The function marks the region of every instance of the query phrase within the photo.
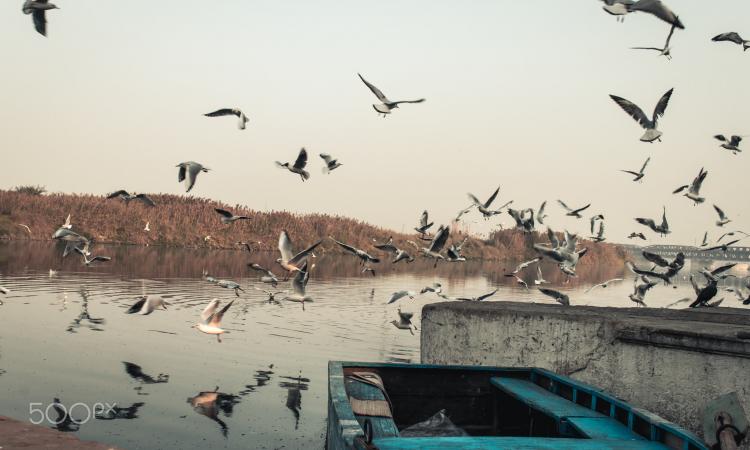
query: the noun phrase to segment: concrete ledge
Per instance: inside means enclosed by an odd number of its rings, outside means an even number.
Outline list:
[[[119,450],[115,447],[90,441],[81,441],[73,433],[65,433],[48,428],[21,421],[17,421],[0,415],[0,446],[3,450],[18,449],[74,450]]]
[[[546,368],[592,384],[700,434],[700,420],[703,406],[715,397],[733,391],[738,392],[746,411],[750,413],[750,337],[750,309],[719,308],[692,310],[637,308],[564,307],[550,304],[506,302],[447,302],[426,305],[422,311],[421,355],[423,363],[509,366],[534,366]]]

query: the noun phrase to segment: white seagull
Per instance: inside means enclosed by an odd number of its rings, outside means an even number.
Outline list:
[[[658,51],[660,56],[665,56],[668,60],[672,60],[671,52],[671,48],[669,44],[675,29],[676,25],[673,24],[670,31],[663,48],[653,47],[631,47],[631,49],[651,50]]]
[[[303,147],[300,151],[297,158],[291,166],[289,162],[282,163],[276,160],[275,164],[280,168],[284,168],[288,170],[293,173],[299,174],[303,182],[310,178],[310,174],[304,169],[307,163],[308,156],[305,148]]]
[[[640,0],[629,6],[628,9],[631,12],[635,12],[639,11],[651,14],[660,19],[680,29],[684,29],[684,26],[677,15],[660,0]]]
[[[731,219],[729,219],[721,208],[714,204],[713,206],[719,217],[719,219],[716,223],[717,226],[721,227],[731,222]]]
[[[654,110],[652,117],[648,118],[640,107],[630,101],[618,96],[610,95],[610,98],[614,101],[629,115],[634,119],[646,130],[644,134],[640,139],[643,142],[652,142],[656,140],[661,141],[660,137],[663,133],[657,130],[657,122],[659,118],[663,116],[673,91],[673,87],[665,93],[658,102]]]
[[[638,172],[627,170],[620,170],[625,173],[631,174],[635,177],[632,181],[636,182],[640,182],[645,175],[645,171],[646,167],[650,161],[650,157],[648,157],[645,161],[641,168]]]
[[[319,156],[323,159],[326,165],[323,167],[322,172],[325,174],[331,174],[329,173],[342,165],[338,160],[333,158],[330,154],[325,153],[321,153]]]
[[[707,171],[701,168],[698,175],[694,179],[690,185],[684,185],[679,187],[673,191],[673,194],[676,194],[688,189],[684,196],[694,201],[695,204],[703,203],[705,201],[704,197],[700,196],[700,190],[703,183],[707,175]]]
[[[534,279],[534,284],[538,286],[538,285],[545,284],[549,284],[549,282],[543,278],[542,270],[541,269],[541,265],[537,265],[537,276],[535,280]]]
[[[216,117],[232,115],[236,116],[238,119],[238,128],[243,131],[246,127],[246,123],[250,121],[243,112],[238,108],[223,108],[210,113],[204,114],[204,116],[211,117]]]
[[[395,302],[402,298],[407,296],[411,299],[413,299],[416,294],[415,292],[411,291],[401,290],[403,291],[398,291],[393,293],[390,297],[387,303],[390,304]]]
[[[125,313],[132,314],[137,313],[143,315],[148,315],[158,308],[165,310],[167,310],[166,306],[168,304],[162,297],[145,295],[140,297]]]
[[[236,221],[241,220],[248,220],[251,218],[247,216],[241,216],[235,215],[229,211],[215,207],[215,211],[221,216],[220,219],[223,224],[230,224]]]
[[[587,293],[598,287],[605,288],[606,288],[611,284],[616,282],[623,281],[623,279],[621,278],[614,278],[616,279],[611,279],[606,281],[602,283],[596,284],[585,290],[585,293]]]
[[[411,100],[391,101],[376,87],[367,81],[358,73],[359,77],[373,93],[382,103],[372,105],[374,109],[385,117],[394,109],[399,107],[397,106],[402,103],[420,103],[426,100],[423,98],[416,100]]]
[[[312,252],[322,241],[321,239],[306,249],[296,254],[293,253],[293,247],[292,242],[286,230],[282,230],[279,239],[278,247],[282,258],[277,259],[276,262],[289,272],[301,271],[301,265]]]
[[[175,167],[179,167],[178,178],[178,182],[185,182],[186,192],[190,192],[194,186],[198,175],[201,172],[207,172],[211,169],[205,167],[199,163],[192,161],[187,161],[179,164]]]
[[[743,150],[737,148],[742,140],[742,137],[738,135],[733,135],[728,139],[723,135],[719,134],[714,136],[714,138],[722,142],[721,147],[728,150],[732,151],[735,155]]]
[[[221,335],[225,333],[225,330],[221,328],[221,324],[220,323],[224,315],[234,302],[234,300],[231,301],[219,311],[216,311],[218,304],[218,300],[214,299],[208,305],[201,315],[202,321],[194,326],[200,331],[207,334],[216,335],[218,343],[221,343]]]

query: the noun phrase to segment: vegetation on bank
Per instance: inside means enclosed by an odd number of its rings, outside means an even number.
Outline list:
[[[229,205],[209,199],[161,194],[148,195],[156,202],[157,207],[149,207],[137,201],[126,203],[119,199],[106,200],[102,195],[56,194],[42,195],[20,191],[0,191],[0,239],[29,240],[49,240],[70,213],[73,230],[102,243],[199,248],[238,248],[237,241],[249,242],[257,250],[276,251],[279,234],[282,229],[287,229],[297,249],[321,238],[331,236],[372,253],[379,253],[371,246],[374,238],[381,242],[392,236],[397,245],[414,254],[414,250],[405,242],[410,239],[419,242],[415,235],[398,233],[351,218],[321,214],[295,214],[283,211],[258,212],[241,205]],[[532,247],[533,242],[547,242],[546,236],[540,233],[525,233],[515,230],[496,230],[486,240],[470,236],[462,251],[467,258],[516,262],[537,256]],[[583,241],[579,245],[588,247],[589,251],[579,264],[580,269],[597,265],[622,267],[625,257],[624,251],[616,245]],[[214,208],[228,209],[236,214],[249,216],[251,220],[239,221],[231,225],[223,225]],[[320,247],[319,253],[341,253],[341,249],[327,239]],[[454,232],[449,243],[463,239],[464,235]],[[144,231],[147,222],[151,231]],[[30,233],[19,223],[28,226]]]

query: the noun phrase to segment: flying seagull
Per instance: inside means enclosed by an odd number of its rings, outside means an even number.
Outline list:
[[[306,286],[309,280],[309,271],[307,261],[305,261],[295,275],[291,282],[293,294],[285,297],[282,299],[284,300],[302,303],[304,310],[304,303],[313,301],[312,297],[306,294]],[[314,266],[313,264],[310,268],[311,270]]]
[[[405,251],[395,246],[392,242],[394,241],[390,237],[387,243],[383,244],[375,244],[374,247],[379,250],[380,250],[391,254],[395,256],[391,262],[393,264],[400,262],[398,261],[406,260],[407,263],[413,262],[414,258]]]
[[[347,252],[359,258],[361,264],[371,263],[378,263],[381,261],[379,259],[370,255],[364,251],[356,248],[352,246],[339,241],[332,237],[330,237],[333,241],[341,247]]]
[[[593,235],[594,234],[595,226],[597,222],[598,221],[602,221],[604,220],[604,216],[602,214],[598,214],[593,216],[590,218],[590,231]]]
[[[491,195],[484,203],[480,202],[477,197],[470,193],[467,194],[469,198],[477,208],[482,215],[483,215],[485,219],[488,219],[494,215],[500,214],[502,207],[496,210],[489,209],[491,205],[494,201],[499,193],[500,187],[498,186],[497,188]]]
[[[403,291],[398,291],[393,293],[390,297],[387,303],[390,304],[395,302],[402,298],[407,296],[411,299],[413,299],[416,294],[415,292],[411,291],[401,290]]]
[[[740,241],[740,239],[736,239],[716,246],[704,248],[700,249],[700,251],[706,251],[721,250],[725,252],[727,251],[730,246]]]
[[[230,224],[236,221],[241,220],[248,220],[251,218],[247,216],[239,216],[235,215],[229,211],[215,207],[215,211],[221,216],[220,219],[223,224]]]
[[[226,331],[222,329],[220,323],[224,315],[233,304],[234,299],[227,304],[221,310],[212,312],[205,317],[206,311],[202,312],[201,322],[195,325],[196,328],[203,333],[215,335],[217,336],[217,341],[221,344],[221,336]],[[209,307],[214,304],[218,307],[218,300],[213,300],[209,303]]]
[[[266,275],[261,276],[260,280],[261,282],[270,284],[275,287],[278,283],[278,279],[276,275],[271,271],[263,267],[256,263],[249,263],[248,266],[253,270],[264,273]]]
[[[307,153],[305,148],[303,147],[300,151],[296,160],[292,166],[289,162],[283,163],[276,161],[275,164],[280,168],[284,168],[288,170],[293,173],[299,174],[303,182],[310,178],[310,173],[304,170],[307,163]]]
[[[529,233],[534,231],[535,227],[535,222],[534,213],[533,209],[529,208],[520,211],[512,208],[508,208],[507,212],[514,219],[516,228],[523,231],[525,233]]]
[[[436,259],[435,260],[434,268],[440,260],[446,259],[440,254],[450,234],[450,230],[448,226],[440,226],[432,240],[429,247],[424,247],[420,248],[420,251],[424,257]]]
[[[167,304],[162,297],[145,295],[138,298],[138,299],[125,313],[132,314],[137,313],[143,315],[148,315],[158,308],[165,310],[167,310],[166,306]]]
[[[621,173],[622,172],[634,175],[634,177],[632,181],[636,182],[640,182],[644,176],[646,167],[650,161],[650,157],[648,157],[645,161],[641,168],[639,172],[632,171],[628,170],[621,170]]]
[[[658,102],[654,110],[652,117],[648,118],[640,107],[630,101],[618,96],[610,95],[610,98],[614,101],[629,115],[634,119],[646,130],[644,134],[640,139],[643,142],[652,142],[656,140],[661,141],[660,137],[663,133],[657,130],[657,122],[659,118],[663,116],[673,91],[673,87],[665,93]]]
[[[434,222],[428,222],[429,216],[427,210],[426,210],[421,213],[419,224],[415,229],[420,235],[424,236],[429,229],[434,225]]]
[[[700,190],[703,183],[707,175],[707,171],[701,168],[698,175],[694,179],[690,185],[684,185],[679,187],[673,191],[673,194],[676,194],[688,189],[684,196],[694,201],[695,204],[703,203],[705,200],[705,198],[700,196]]]
[[[699,245],[702,247],[706,247],[708,244],[708,233],[707,230],[704,234],[704,236],[701,244]],[[721,239],[722,238],[718,239],[721,240]]]
[[[339,160],[333,158],[330,154],[325,153],[321,153],[319,156],[323,159],[326,165],[322,168],[323,173],[328,174],[335,169],[343,165],[337,161]]]
[[[594,235],[590,236],[591,240],[598,243],[603,241],[607,239],[604,236],[604,229],[605,231],[604,221],[600,221],[599,224],[599,229],[596,235]]]
[[[629,239],[638,238],[642,239],[643,240],[647,240],[647,239],[643,233],[641,233],[631,232],[629,236],[628,237]]]
[[[541,269],[541,265],[537,265],[537,276],[534,282],[535,285],[548,284],[549,284],[549,282],[543,278],[542,270]]]
[[[750,41],[743,39],[738,33],[734,32],[726,32],[713,37],[711,41],[717,42],[726,41],[734,43],[742,46],[745,52],[750,46]]]
[[[68,215],[63,225],[61,225],[61,228],[64,228],[69,230],[72,229],[71,218],[71,214],[68,214]]]
[[[108,195],[105,199],[121,198],[127,205],[132,200],[136,200],[140,201],[147,206],[153,207],[156,206],[155,202],[149,197],[145,194],[131,194],[124,190],[118,190]]]
[[[410,312],[402,312],[399,306],[398,312],[399,320],[392,320],[391,322],[396,328],[401,329],[407,329],[411,332],[412,336],[415,332],[412,330],[417,328],[412,324],[411,320],[414,314]]]
[[[192,161],[179,163],[176,167],[179,167],[178,178],[178,182],[185,182],[186,192],[190,192],[194,186],[198,175],[201,172],[207,172],[211,169],[205,167],[199,163]]]
[[[282,230],[279,239],[278,247],[282,258],[277,259],[276,262],[289,272],[299,271],[302,264],[312,252],[323,241],[320,240],[304,250],[296,254],[293,253],[293,249],[292,242],[286,230]]]
[[[601,0],[606,4],[602,7],[604,11],[612,15],[616,16],[618,22],[624,22],[624,16],[630,12],[629,7],[635,3],[635,0]]]
[[[383,118],[388,114],[390,114],[393,109],[398,108],[398,105],[402,103],[420,103],[426,100],[423,98],[417,100],[413,100],[391,101],[376,87],[367,81],[358,73],[359,77],[382,103],[372,105],[377,112],[383,114]]]
[[[660,0],[640,0],[627,7],[630,13],[639,11],[651,14],[660,19],[680,29],[686,29],[677,15]]]
[[[590,203],[582,207],[575,209],[568,207],[562,200],[558,200],[558,203],[567,211],[566,215],[568,216],[575,217],[579,219],[583,217],[579,213],[583,211],[590,207],[591,205]]]
[[[514,275],[518,273],[527,267],[538,263],[542,260],[541,256],[528,261],[522,262],[516,266],[516,268],[510,273]]]
[[[432,286],[427,286],[421,289],[419,293],[421,295],[429,292],[433,292],[437,294],[443,293],[442,292],[442,287],[441,283],[436,282],[431,285]]]
[[[548,216],[544,214],[546,205],[546,199],[541,205],[538,211],[536,216],[536,220],[541,224],[544,224],[543,220]]]
[[[570,301],[569,296],[558,291],[551,289],[546,288],[538,287],[539,291],[548,296],[553,298],[556,301],[564,306],[570,306]]]
[[[87,252],[76,246],[74,250],[81,255],[83,259],[83,263],[87,266],[89,266],[93,263],[101,261],[102,262],[107,262],[111,260],[111,258],[106,256],[95,256],[89,259],[89,255]]]
[[[721,208],[714,204],[713,206],[719,217],[719,220],[717,220],[716,225],[720,227],[721,227],[731,222],[731,219],[729,219]]]
[[[461,250],[463,246],[468,240],[468,235],[458,244],[453,243],[446,252],[446,258],[448,262],[465,262],[466,258],[463,256],[461,256]]]
[[[661,224],[657,225],[653,219],[647,218],[635,218],[636,222],[643,225],[649,227],[653,231],[663,236],[667,234],[671,233],[667,220],[666,215],[665,208],[664,206],[662,220]]]
[[[520,286],[522,286],[528,291],[529,289],[528,284],[522,279],[516,275],[512,273],[508,274],[505,274],[506,277],[511,277],[515,278],[516,284]]]
[[[631,49],[653,50],[659,52],[659,56],[665,56],[668,60],[672,59],[671,53],[671,49],[669,45],[671,39],[675,28],[677,24],[673,24],[671,28],[663,48],[653,47],[631,47]]]
[[[499,289],[496,289],[492,291],[478,296],[472,297],[459,297],[454,300],[465,301],[482,301],[494,295],[498,290]]]
[[[60,9],[55,5],[45,0],[26,0],[23,5],[22,9],[23,13],[27,15],[31,14],[36,31],[40,34],[46,37],[46,11],[53,9]]]
[[[729,236],[733,236],[737,233],[741,234],[747,237],[748,236],[750,236],[750,234],[740,230],[735,230],[737,231],[728,232],[721,235],[717,240],[717,242],[721,242],[723,238]]]
[[[236,116],[239,120],[237,125],[240,130],[244,130],[246,127],[246,123],[250,121],[243,112],[238,108],[226,108],[220,109],[203,115],[209,117],[218,117],[232,115]]]
[[[714,138],[724,143],[719,146],[725,149],[732,151],[734,155],[735,155],[743,150],[737,148],[742,140],[742,137],[737,135],[732,135],[729,140],[723,135],[719,134],[714,136]]]
[[[645,296],[648,290],[654,287],[658,283],[654,282],[646,282],[642,284],[637,284],[638,278],[636,278],[634,282],[634,292],[629,295],[629,299],[639,305],[644,307],[647,306],[644,301]]]
[[[240,284],[230,280],[219,280],[215,282],[218,286],[226,289],[230,289],[234,291],[236,296],[238,297],[240,296],[239,291],[246,292],[241,288]]]
[[[718,293],[717,282],[718,284],[718,279],[711,276],[707,272],[702,272],[708,283],[702,288],[698,286],[692,274],[690,276],[690,281],[696,294],[696,300],[689,305],[690,308],[708,306],[708,302]]]
[[[605,288],[607,288],[610,284],[624,280],[621,278],[615,278],[606,281],[602,283],[596,284],[585,290],[585,294],[593,290],[598,287]]]

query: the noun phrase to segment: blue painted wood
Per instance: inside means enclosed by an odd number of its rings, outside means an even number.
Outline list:
[[[381,390],[369,384],[348,378],[345,378],[345,384],[348,396],[361,400],[386,400]],[[364,426],[364,421],[369,419],[373,427],[373,437],[395,437],[399,435],[398,429],[392,418],[383,417],[363,416],[354,414],[361,426]]]
[[[587,440],[556,438],[500,437],[446,437],[442,438],[385,438],[373,440],[373,444],[380,450],[420,450],[433,449],[437,450],[446,449],[499,450],[597,450],[665,450],[669,449],[662,444],[649,441]]]
[[[568,417],[566,420],[570,426],[584,436],[591,439],[628,440],[645,440],[645,438],[638,435],[622,424],[613,419],[606,417],[595,418],[589,417]]]
[[[583,406],[577,404],[558,396],[543,388],[529,381],[512,378],[491,377],[490,381],[492,385],[498,388],[532,408],[552,417],[558,421],[564,418],[571,417],[606,417],[599,413]]]

